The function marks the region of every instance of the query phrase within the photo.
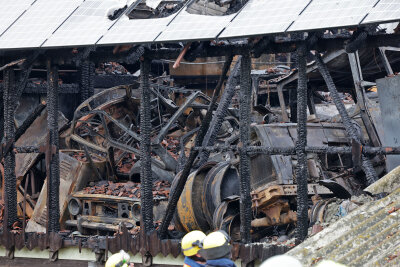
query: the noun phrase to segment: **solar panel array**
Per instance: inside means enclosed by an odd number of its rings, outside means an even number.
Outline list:
[[[144,43],[153,42],[160,33],[166,28],[168,23],[172,20],[170,17],[163,18],[149,19],[139,19],[131,20],[127,18],[121,18],[107,33],[98,43],[100,45],[123,43]]]
[[[343,27],[344,26],[351,26],[358,25],[377,2],[379,0],[313,0],[300,16],[296,19],[289,29],[289,31],[299,31],[319,29]]]
[[[2,7],[0,10],[0,35],[14,22],[29,8],[34,1],[35,0],[12,0],[14,1],[6,0],[0,0],[0,6]]]
[[[311,0],[288,0],[284,1],[280,0],[257,0],[255,1],[250,1],[235,18],[222,33],[218,38],[225,38],[240,37],[244,35],[249,36],[258,35],[268,33],[268,34],[285,32],[287,29],[304,9]]]
[[[189,40],[215,39],[222,30],[227,26],[229,22],[233,19],[234,15],[220,16],[212,16],[191,14],[183,10],[166,28],[156,40],[158,42],[182,41]]]
[[[111,10],[120,8],[126,2],[118,0],[0,0],[0,49],[54,47],[147,43],[156,42],[188,41],[239,38],[297,31],[307,31],[321,29],[340,28],[367,24],[400,21],[400,0],[250,0],[238,13],[225,16],[211,16],[190,14],[186,12],[186,6],[176,13],[168,17],[148,19],[134,19],[130,20],[124,14],[120,19],[110,20],[107,16]],[[155,5],[160,0],[154,0]]]
[[[75,9],[79,7],[83,0],[37,0],[0,38],[0,48],[35,48],[40,47]]]
[[[399,20],[400,16],[400,1],[398,0],[380,0],[378,3],[371,11],[363,21],[363,23],[371,23],[383,21],[382,20],[384,17],[385,21]]]
[[[91,45],[96,43],[107,31],[115,21],[110,20],[108,17],[108,13],[121,5],[119,1],[115,0],[86,0],[75,11],[60,27],[43,46],[46,47],[65,46],[76,45],[74,46]]]

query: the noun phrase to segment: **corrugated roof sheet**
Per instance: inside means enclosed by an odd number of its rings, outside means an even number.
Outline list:
[[[311,266],[317,263],[323,259],[329,259],[350,266],[400,266],[400,198],[400,187],[393,192],[393,193],[382,199],[365,204],[348,215],[317,234],[304,241],[304,242],[287,253],[288,254],[297,258],[306,266]]]

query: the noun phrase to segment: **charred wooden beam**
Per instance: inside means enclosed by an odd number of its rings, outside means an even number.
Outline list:
[[[47,89],[48,129],[48,141],[46,151],[46,168],[48,183],[48,198],[47,196],[48,201],[47,210],[48,214],[47,233],[54,232],[58,232],[60,229],[59,218],[60,220],[59,197],[60,176],[59,161],[59,145],[58,122],[59,105],[58,72],[58,66],[52,66],[50,60],[47,63]]]
[[[85,101],[85,100],[94,95],[94,86],[95,70],[95,66],[93,62],[87,61],[85,61],[81,63],[80,70],[80,94],[81,102]]]
[[[297,135],[296,150],[297,158],[296,179],[298,188],[297,201],[297,220],[298,222],[296,232],[296,237],[298,241],[302,241],[307,237],[308,231],[308,185],[307,187],[308,178],[307,155],[305,149],[307,145],[307,89],[306,56],[307,50],[306,45],[301,45],[297,51],[297,57],[299,77],[298,81],[297,92]]]
[[[315,58],[319,71],[325,82],[331,95],[337,109],[342,119],[347,134],[351,138],[357,143],[361,146],[362,142],[359,131],[358,131],[356,126],[357,124],[356,122],[351,120],[343,103],[339,96],[338,92],[332,78],[326,65],[321,58],[318,53]],[[362,163],[361,167],[365,173],[368,184],[371,184],[379,179],[375,171],[369,158],[364,154],[362,156]]]
[[[4,212],[3,232],[7,232],[17,220],[17,194],[16,187],[15,164],[15,155],[13,150],[9,149],[6,153],[4,159],[4,197],[3,197],[5,205]],[[14,123],[15,103],[15,99],[16,95],[14,70],[10,69],[6,69],[4,72],[4,89],[3,93],[4,109],[4,144],[2,144],[2,149],[9,143],[8,147],[13,147],[15,138],[15,127]]]
[[[141,63],[141,83],[140,90],[141,94],[140,117],[140,147],[141,169],[140,173],[141,181],[141,207],[142,221],[145,233],[148,233],[154,229],[153,218],[153,202],[152,187],[153,183],[151,167],[151,143],[150,139],[151,129],[151,105],[150,101],[151,95],[150,96],[149,76],[151,61],[146,57]]]
[[[279,147],[257,146],[247,146],[246,152],[251,155],[257,154],[276,155],[296,155],[296,151],[295,147]],[[352,147],[348,146],[339,147],[329,146],[313,147],[315,146],[306,146],[305,149],[306,153],[319,154],[353,154]],[[400,147],[379,147],[361,146],[361,153],[372,156],[377,155],[396,155],[400,154]],[[228,146],[221,146],[195,147],[194,150],[201,151],[213,152],[218,153],[222,153],[230,151],[238,151],[242,148],[236,145],[232,145]]]
[[[220,102],[214,115],[213,116],[210,126],[207,132],[203,141],[203,146],[213,146],[217,137],[218,133],[225,118],[230,104],[233,97],[235,93],[236,86],[238,83],[240,68],[241,57],[239,57],[228,79],[223,93]],[[204,151],[199,154],[199,161],[196,165],[199,167],[206,163],[209,157],[210,152]],[[219,80],[223,82],[232,62],[232,55],[225,63],[223,70],[223,74]]]
[[[178,181],[174,190],[171,192],[165,216],[164,217],[160,229],[160,237],[163,239],[167,237],[168,227],[173,217],[180,197],[182,193],[187,180],[194,162],[198,155],[198,151],[191,149],[189,156],[182,171]],[[206,114],[198,131],[195,141],[195,147],[201,146],[210,124],[212,117],[213,111],[217,108],[217,103],[222,87],[216,87],[211,100]],[[224,56],[230,56],[230,53],[225,53]]]
[[[250,140],[251,109],[251,60],[250,53],[248,52],[242,55],[241,64],[240,89],[240,123],[239,121],[240,129],[240,142],[245,151]],[[251,191],[250,184],[251,171],[250,156],[244,151],[240,151],[240,165],[239,169],[240,175],[240,232],[242,242],[247,243],[251,242],[250,230],[251,228],[252,213],[251,204],[252,206],[250,191]]]

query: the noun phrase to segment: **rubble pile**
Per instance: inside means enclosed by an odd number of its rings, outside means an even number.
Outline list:
[[[140,198],[141,194],[140,195],[140,190],[141,184],[132,182],[120,182],[116,183],[109,181],[101,181],[92,186],[86,187],[81,191],[87,194],[104,194],[109,196],[113,196],[135,198]],[[159,197],[168,198],[170,191],[171,184],[167,181],[158,181],[154,182],[153,189],[153,197],[155,198]]]

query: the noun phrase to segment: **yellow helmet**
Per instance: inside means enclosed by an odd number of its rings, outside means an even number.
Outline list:
[[[202,243],[203,239],[207,236],[201,231],[196,230],[188,233],[184,236],[181,243],[183,254],[186,256],[192,256],[196,255],[201,248],[202,247]]]
[[[200,250],[199,253],[202,257],[208,260],[218,259],[223,258],[230,258],[231,252],[231,247],[229,244],[230,239],[226,232],[221,230],[219,231],[213,232],[208,235],[207,236],[203,241],[203,249]]]
[[[105,267],[110,267],[121,266],[123,267],[128,265],[130,258],[129,254],[122,250],[120,252],[112,255],[107,261],[105,265]]]
[[[204,240],[203,243],[203,247],[204,249],[208,249],[218,247],[220,247],[226,244],[229,240],[226,233],[221,231],[211,232]]]

